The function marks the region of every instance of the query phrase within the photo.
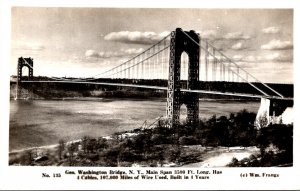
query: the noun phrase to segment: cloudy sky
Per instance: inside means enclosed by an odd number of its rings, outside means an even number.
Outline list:
[[[55,76],[91,77],[123,62],[142,51],[177,27],[187,30],[194,30],[200,33],[201,37],[208,40],[252,74],[262,81],[266,82],[287,83],[293,83],[293,11],[289,9],[134,9],[90,8],[35,8],[13,7],[12,12],[12,35],[11,74],[16,74],[17,59],[21,56],[34,58],[34,75]]]

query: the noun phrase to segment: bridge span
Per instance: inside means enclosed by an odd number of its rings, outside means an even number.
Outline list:
[[[120,64],[108,70],[88,78],[72,79],[68,80],[60,78],[52,78],[52,81],[45,81],[41,80],[37,81],[33,80],[33,59],[20,57],[18,61],[17,92],[16,95],[17,99],[20,95],[19,87],[24,83],[50,83],[97,84],[99,85],[129,87],[163,90],[167,91],[167,106],[166,110],[167,122],[168,127],[177,127],[180,123],[179,118],[181,105],[187,106],[187,122],[196,123],[199,119],[199,95],[204,94],[222,95],[255,98],[261,99],[261,106],[257,115],[257,124],[267,120],[267,124],[273,123],[275,118],[279,117],[286,108],[293,106],[293,98],[285,96],[267,84],[259,80],[227,56],[206,40],[201,39],[201,35],[192,30],[190,31],[185,31],[180,28],[177,28],[155,44],[127,61]],[[256,90],[259,94],[249,94],[223,91],[205,90],[199,89],[197,84],[200,80],[208,82],[210,81],[231,82],[245,82],[252,88]],[[168,79],[168,87],[148,85],[119,83],[99,82],[93,81],[96,79],[105,79],[103,78],[116,79],[143,79],[147,80],[156,79]],[[23,66],[29,68],[28,81],[23,80],[22,71]],[[186,87],[182,89],[181,84],[182,80],[186,80]]]
[[[66,81],[62,80],[54,81],[41,80],[37,81],[24,81],[21,83],[60,83],[65,84],[63,83],[70,84],[90,84],[97,85],[110,86],[125,87],[142,88],[147,89],[162,90],[167,91],[168,89],[167,87],[157,86],[145,85],[133,84],[115,83],[95,82],[75,81]],[[293,100],[293,98],[289,97],[266,96],[259,95],[243,93],[233,92],[235,93],[229,92],[214,91],[208,90],[203,90],[197,89],[199,90],[193,90],[181,88],[180,91],[185,92],[192,92],[202,94],[222,95],[232,96],[239,97],[258,98],[258,99],[263,98],[269,99],[288,100]]]

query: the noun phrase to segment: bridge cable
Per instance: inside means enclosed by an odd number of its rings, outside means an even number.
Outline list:
[[[248,72],[243,68],[241,67],[230,58],[220,51],[217,52],[219,53],[227,59],[227,61],[228,61],[233,64],[238,68],[239,68],[249,75],[250,76],[255,80],[263,85],[275,93],[281,97],[285,97],[278,92],[263,82],[262,82],[259,80],[254,76]],[[213,45],[206,40],[206,42],[210,45],[208,46],[214,47]]]
[[[153,48],[162,42],[167,40],[168,37],[170,37],[171,33],[167,35],[155,44],[150,47],[139,54],[135,56],[123,63],[108,70],[93,76],[86,78],[67,79],[66,78],[50,77],[50,78],[54,80],[60,79],[64,81],[76,81],[80,82],[87,81],[92,81],[100,79],[102,77],[98,78],[94,78],[94,77],[103,75],[113,71],[118,68],[124,65],[126,66],[128,64],[133,61],[135,61],[135,59],[143,54],[146,54],[149,50]],[[122,70],[122,72],[128,70],[128,75],[130,78],[130,73],[132,73],[132,75],[134,75],[133,71],[131,72],[130,72],[129,68],[130,69],[138,64],[142,63],[141,61],[137,63],[125,68],[126,69],[121,69],[121,71],[117,72],[112,73],[114,74],[108,74],[108,76],[109,76],[120,73]],[[145,61],[151,58],[159,53],[169,47],[170,46],[166,47],[162,50],[152,56],[149,56],[145,59],[142,60]]]
[[[204,48],[197,42],[186,33],[185,31],[181,30],[185,35],[189,38],[197,45],[202,49],[206,51],[205,48]],[[250,82],[249,81],[245,81],[260,92],[266,96],[270,96],[269,95],[254,85]],[[217,60],[218,62],[219,60],[219,63],[223,64],[220,59],[219,59],[209,52],[207,51],[209,55],[213,56],[213,58]],[[235,73],[237,76],[238,74],[230,68],[227,69],[230,70],[230,71]],[[247,73],[249,73],[243,69],[236,64],[235,65],[240,68]],[[277,93],[279,96],[283,98],[283,96],[281,94]],[[272,90],[276,93],[277,92],[272,89],[271,90]],[[263,83],[259,81],[259,82],[263,84]],[[250,74],[249,74],[249,75],[253,76]],[[243,79],[241,76],[240,77]],[[256,79],[255,77],[254,79]],[[267,85],[266,87],[268,87]]]

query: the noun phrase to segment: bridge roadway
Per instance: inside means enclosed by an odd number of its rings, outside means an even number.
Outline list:
[[[144,85],[132,84],[113,83],[97,82],[76,81],[66,81],[62,80],[58,81],[49,81],[46,80],[42,81],[22,81],[22,83],[64,83],[83,84],[103,85],[111,86],[130,87],[138,88],[153,89],[159,90],[163,90],[167,91],[167,87],[155,86]],[[182,89],[179,91],[185,92],[189,92],[205,94],[222,95],[234,96],[239,97],[259,98],[266,98],[282,100],[292,100],[294,99],[289,97],[269,96],[260,95],[250,94],[239,93],[223,92],[216,91],[200,90],[194,90],[186,89]]]

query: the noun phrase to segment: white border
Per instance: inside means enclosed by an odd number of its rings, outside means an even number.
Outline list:
[[[290,168],[218,168],[223,171],[223,176],[211,176],[211,180],[187,181],[124,181],[106,182],[100,181],[96,182],[92,181],[77,181],[73,178],[68,177],[56,180],[52,179],[50,180],[41,178],[41,173],[44,172],[50,173],[59,172],[63,174],[66,169],[69,170],[73,168],[65,167],[22,167],[8,166],[8,138],[9,106],[9,99],[10,51],[10,30],[11,26],[10,21],[10,8],[13,6],[60,7],[105,7],[136,8],[140,7],[161,8],[294,8],[294,70],[295,98],[299,97],[299,93],[297,73],[299,60],[298,48],[299,36],[299,10],[300,2],[296,0],[271,0],[250,1],[236,0],[191,0],[177,1],[167,0],[161,1],[151,0],[120,0],[106,1],[86,0],[82,1],[64,0],[23,1],[19,0],[9,1],[0,1],[0,44],[1,48],[0,55],[0,89],[1,99],[0,132],[0,189],[27,189],[31,190],[36,189],[76,189],[145,189],[149,190],[154,189],[186,189],[252,189],[300,189],[300,183],[299,179],[300,175],[299,154],[300,136],[299,122],[297,118],[299,104],[297,99],[295,101],[295,111],[294,138],[294,166]],[[280,178],[242,179],[239,174],[249,172],[261,172],[276,173],[280,174]],[[94,168],[74,168],[77,169],[96,169]]]

